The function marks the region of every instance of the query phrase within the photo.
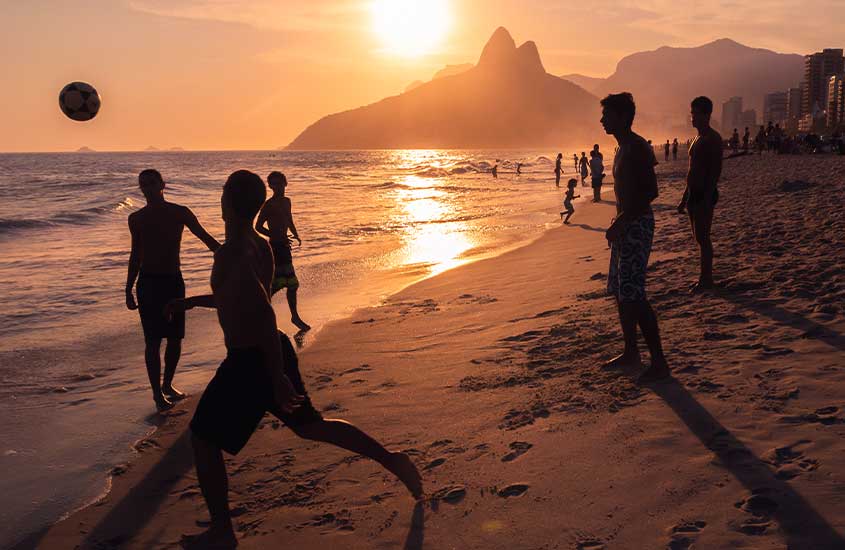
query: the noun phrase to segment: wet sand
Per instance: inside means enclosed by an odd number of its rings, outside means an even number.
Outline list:
[[[268,416],[240,456],[228,460],[232,506],[241,548],[406,548],[599,549],[845,548],[845,458],[841,451],[845,434],[845,213],[845,158],[777,157],[740,157],[727,161],[714,226],[717,291],[692,297],[685,291],[697,273],[697,256],[686,220],[675,212],[686,167],[680,161],[659,166],[661,196],[656,202],[657,231],[649,274],[649,294],[658,315],[673,379],[643,388],[632,382],[636,372],[606,372],[598,366],[622,349],[615,307],[604,291],[608,254],[603,233],[614,210],[611,203],[578,207],[571,226],[551,230],[528,246],[429,278],[390,298],[383,306],[357,311],[351,318],[329,324],[300,358],[312,399],[325,416],[349,419],[395,449],[407,450],[423,472],[428,499],[417,505],[401,485],[374,463],[326,445],[299,440]],[[162,418],[158,432],[136,444],[137,459],[116,469],[112,491],[103,500],[56,525],[37,542],[39,548],[177,548],[181,534],[201,531],[208,517],[195,478],[186,427],[196,400],[190,399]]]

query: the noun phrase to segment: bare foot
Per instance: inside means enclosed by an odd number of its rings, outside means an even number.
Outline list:
[[[407,454],[400,452],[391,453],[392,461],[386,467],[403,482],[409,491],[415,499],[421,499],[423,495],[422,480],[418,470],[411,459]]]
[[[646,384],[663,380],[671,377],[671,371],[666,364],[651,364],[637,379],[637,384]]]
[[[639,354],[623,353],[602,365],[602,369],[617,369],[629,367],[636,367],[641,366],[641,359]]]
[[[705,292],[713,289],[715,285],[712,281],[706,282],[699,281],[690,286],[689,292],[691,294],[696,294]]]
[[[183,535],[180,541],[182,548],[189,550],[203,550],[207,549],[218,550],[237,548],[238,544],[236,536],[230,524],[228,527],[217,527],[213,526],[205,531],[195,535]]]
[[[291,320],[292,323],[300,329],[300,331],[306,331],[311,329],[310,325],[304,322],[301,318],[297,317],[293,317]]]
[[[187,394],[172,386],[162,387],[162,393],[171,401],[178,401],[183,399],[187,397]]]
[[[159,412],[162,412],[173,408],[174,404],[170,401],[163,395],[156,397],[154,397],[154,401]]]

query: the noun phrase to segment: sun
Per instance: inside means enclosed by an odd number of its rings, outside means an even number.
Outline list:
[[[451,26],[452,20],[449,0],[373,0],[371,6],[374,31],[382,42],[386,53],[406,57],[417,57],[427,54],[439,45]]]

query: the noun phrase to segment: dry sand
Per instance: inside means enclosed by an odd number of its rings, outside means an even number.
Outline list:
[[[313,401],[328,415],[349,419],[396,449],[408,450],[423,472],[428,499],[417,506],[400,485],[374,463],[326,445],[300,441],[268,416],[241,455],[228,460],[232,502],[241,548],[472,549],[845,549],[845,457],[842,444],[845,433],[845,214],[845,158],[775,157],[763,156],[727,160],[714,229],[718,291],[690,297],[685,290],[697,271],[697,256],[686,221],[674,212],[685,170],[681,161],[660,166],[661,196],[656,203],[657,231],[648,289],[658,315],[674,380],[644,388],[631,382],[635,373],[606,373],[597,366],[622,349],[614,305],[604,294],[608,254],[602,232],[613,212],[611,203],[579,207],[570,226],[552,230],[529,246],[441,274],[406,289],[383,305],[329,326],[300,358]],[[190,400],[165,417],[157,434],[139,443],[137,460],[115,472],[113,489],[106,498],[55,526],[40,542],[40,548],[176,548],[181,534],[199,531],[208,519],[193,470],[186,425],[196,401]]]

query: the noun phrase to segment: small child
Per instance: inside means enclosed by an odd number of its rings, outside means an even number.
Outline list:
[[[575,210],[571,201],[575,198],[579,198],[580,195],[574,195],[574,190],[577,186],[578,181],[574,177],[568,180],[567,189],[563,204],[565,209],[566,215],[564,220],[564,212],[560,212],[561,219],[563,219],[563,224],[569,224],[569,220]]]

